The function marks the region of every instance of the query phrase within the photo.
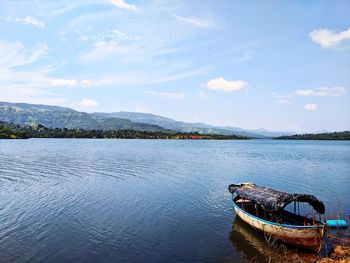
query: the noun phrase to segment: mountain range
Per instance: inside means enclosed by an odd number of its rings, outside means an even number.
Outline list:
[[[273,137],[292,134],[287,132],[271,132],[263,129],[255,130],[246,130],[241,128],[228,126],[222,127],[215,126],[202,123],[189,123],[175,120],[165,117],[148,113],[126,112],[100,113],[92,113],[80,112],[70,108],[56,106],[40,105],[21,103],[16,103],[0,102],[0,121],[24,125],[42,125],[53,128],[76,128],[92,130],[115,130],[126,129],[144,131],[168,131],[170,130],[180,132],[197,132],[203,134],[237,135],[258,138]]]

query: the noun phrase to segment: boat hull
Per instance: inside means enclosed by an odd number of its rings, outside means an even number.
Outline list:
[[[300,226],[281,224],[270,222],[259,218],[252,215],[248,213],[242,209],[234,202],[234,209],[238,216],[246,223],[258,231],[263,232],[266,236],[270,236],[277,239],[294,246],[298,247],[318,253],[322,246],[322,242],[324,231],[324,225],[322,224],[315,226]]]

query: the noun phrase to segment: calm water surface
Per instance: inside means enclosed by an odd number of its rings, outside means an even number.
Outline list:
[[[241,262],[252,260],[264,261],[266,247],[261,236],[254,233],[235,217],[226,185],[237,182],[249,181],[287,191],[314,194],[325,202],[328,215],[341,211],[346,215],[350,215],[350,142],[343,142],[250,140],[246,141],[101,140],[66,139],[32,139],[28,140],[0,140],[0,262]]]

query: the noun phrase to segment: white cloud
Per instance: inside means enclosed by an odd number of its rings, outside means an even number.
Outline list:
[[[238,63],[239,63],[247,61],[251,59],[251,52],[249,51],[245,51],[243,55],[237,58],[232,59],[227,62],[231,64]]]
[[[193,69],[186,69],[174,71],[171,64],[169,64],[169,68],[163,67],[160,69],[150,69],[145,72],[144,70],[140,71],[136,71],[132,73],[128,72],[108,74],[104,74],[98,79],[94,80],[94,86],[110,86],[117,87],[115,86],[138,85],[146,85],[162,83],[174,81],[199,75],[209,70],[209,67],[205,67]]]
[[[247,43],[242,45],[236,46],[228,50],[223,50],[224,53],[232,53],[254,48],[268,44],[283,37],[283,35],[277,35],[275,36],[269,37],[265,39],[260,40]]]
[[[35,26],[40,28],[44,28],[45,26],[45,22],[43,21],[41,21],[34,17],[30,16],[26,16],[21,18],[19,17],[10,17],[6,18],[6,20],[23,24],[27,24]]]
[[[278,104],[288,104],[289,102],[289,100],[284,99],[280,99],[275,102]]]
[[[167,98],[172,99],[181,99],[185,98],[185,94],[181,92],[161,92],[153,91],[149,90],[151,91],[146,91],[146,93],[153,95]]]
[[[188,23],[194,26],[204,28],[212,28],[216,26],[216,24],[214,21],[201,19],[199,18],[188,17],[184,17],[174,14],[171,15],[178,20],[183,22]]]
[[[89,87],[93,85],[91,84],[93,84],[91,80],[85,79],[81,81],[80,80],[80,84],[84,87]]]
[[[135,5],[126,3],[124,0],[109,0],[109,2],[118,7],[124,9],[131,11],[138,12],[140,12],[140,9],[137,7]]]
[[[36,104],[57,105],[66,105],[68,99],[64,95],[57,93],[45,90],[41,88],[19,87],[8,87],[0,85],[0,101],[13,102],[13,103],[20,102]]]
[[[227,92],[233,92],[238,91],[244,89],[248,87],[248,83],[244,81],[240,80],[230,81],[223,79],[225,78],[220,77],[219,78],[213,79],[208,81],[207,84],[208,89],[213,90],[217,90]]]
[[[18,66],[22,66],[32,64],[36,62],[41,58],[47,54],[48,48],[47,44],[39,44],[31,49],[26,49],[22,43],[18,41],[16,42],[7,42],[0,39],[0,51],[1,55],[0,60],[0,67],[10,68]]]
[[[144,78],[139,80],[139,83],[145,84],[154,84],[168,82],[200,75],[205,72],[209,70],[209,67],[200,67],[202,68],[190,69],[185,69],[180,71],[178,70],[175,72],[171,71],[167,71],[159,73],[156,73],[152,76],[144,76]]]
[[[78,104],[85,107],[95,107],[99,106],[99,103],[97,101],[90,99],[85,98]]]
[[[52,83],[52,86],[57,87],[72,87],[77,85],[78,83],[78,81],[74,79],[53,79],[51,83]]]
[[[313,111],[317,109],[317,105],[315,104],[305,104],[303,107],[304,109],[309,111]]]
[[[92,81],[87,79],[83,80],[69,79],[52,79],[51,82],[52,86],[55,87],[77,87],[75,86],[89,87],[92,85]]]
[[[46,44],[39,44],[30,48],[25,47],[21,42],[8,42],[0,39],[0,70],[0,101],[19,102],[23,102],[39,104],[64,105],[69,101],[62,93],[53,91],[55,87],[65,84],[69,86],[73,86],[77,83],[82,86],[87,86],[91,85],[91,81],[87,80],[68,80],[52,78],[50,75],[53,71],[59,68],[62,64],[53,65],[47,63],[48,58],[47,53],[48,48]]]
[[[138,44],[138,42],[143,39],[141,36],[128,34],[116,29],[111,29],[102,34],[92,35],[91,36],[83,35],[78,31],[76,31],[80,36],[80,40],[90,39],[95,41],[90,50],[86,53],[81,55],[80,61],[84,63],[96,61],[111,57],[117,55],[126,56],[130,57],[129,53],[135,53],[138,51],[133,49],[134,45]],[[132,55],[137,55],[136,53]]]
[[[119,49],[117,43],[113,42],[97,41],[93,46],[92,50],[85,54],[80,57],[80,61],[84,63],[91,62],[98,60],[103,60],[101,59],[107,58],[113,55],[117,54],[117,53]]]
[[[99,34],[87,34],[89,41],[85,44],[90,45],[90,41],[93,41],[90,47],[86,46],[82,51],[78,53],[78,60],[86,69],[98,68],[98,71],[94,70],[94,86],[118,86],[143,85],[168,82],[201,74],[213,66],[198,64],[197,61],[189,60],[188,57],[176,56],[175,54],[186,52],[197,52],[199,46],[202,47],[207,45],[205,41],[194,41],[189,42],[185,41],[188,38],[193,38],[199,31],[194,32],[192,27],[184,26],[179,27],[179,22],[175,19],[169,19],[169,11],[160,11],[162,3],[158,3],[151,2],[143,8],[143,14],[132,18],[132,22],[116,24],[116,28],[107,28]],[[107,12],[99,12],[90,16],[84,16],[75,20],[70,22],[69,26],[74,30],[88,24],[94,24],[95,21],[114,21],[115,17],[119,10],[113,9]],[[168,56],[172,53],[174,56]],[[114,68],[118,68],[117,72]]]
[[[334,87],[324,88],[306,89],[300,89],[296,90],[295,94],[298,96],[321,96],[319,97],[326,96],[338,96],[342,95],[346,93],[346,87],[336,86]]]
[[[93,45],[91,50],[80,57],[80,61],[84,63],[96,61],[111,57],[111,56],[120,55],[124,55],[124,53],[128,51],[129,48],[124,48],[126,47],[121,45],[121,42],[127,40],[125,36],[122,40],[121,35],[117,34],[114,32],[113,34],[109,34],[105,36],[100,36],[94,37],[98,39]]]
[[[300,90],[296,90],[295,94],[298,96],[327,96],[327,93],[325,91],[309,89],[298,89]]]
[[[88,35],[85,34],[78,30],[73,31],[79,35],[79,39],[82,41],[85,41],[89,39]]]
[[[318,44],[325,48],[328,48],[336,45],[345,40],[350,40],[350,27],[348,30],[337,33],[331,30],[327,29],[321,29],[315,30],[310,33],[311,40]]]
[[[88,40],[88,36],[83,34],[80,34],[80,40],[83,41]]]
[[[50,65],[38,67],[38,62],[42,62],[47,56],[46,56],[48,48],[46,44],[40,44],[32,48],[25,48],[21,42],[8,42],[0,40],[0,62],[0,88],[10,88],[14,89],[19,88],[46,88],[50,87],[50,78],[48,75],[55,67],[54,65]]]
[[[338,86],[334,87],[328,89],[328,94],[331,96],[337,96],[344,95],[346,92],[346,88],[341,86]]]

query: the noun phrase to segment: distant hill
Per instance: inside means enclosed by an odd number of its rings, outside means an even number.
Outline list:
[[[350,131],[344,131],[342,132],[320,133],[314,134],[299,134],[288,136],[281,136],[274,139],[294,140],[350,140]]]
[[[164,128],[176,131],[183,132],[196,132],[208,134],[233,134],[233,132],[228,130],[222,129],[209,125],[201,123],[189,123],[178,121],[165,117],[157,115],[145,113],[127,112],[115,112],[113,113],[93,113],[94,116],[101,119],[106,118],[123,118],[131,120],[135,122],[147,123],[160,126]]]
[[[96,130],[118,130],[123,129],[143,131],[162,131],[169,130],[186,133],[213,134],[230,135],[234,135],[253,138],[270,138],[285,135],[291,135],[291,133],[281,132],[272,132],[261,129],[257,130],[247,130],[235,127],[219,127],[202,123],[189,123],[175,120],[165,117],[157,115],[145,113],[127,112],[103,113],[91,113],[80,112],[69,108],[56,106],[40,105],[21,103],[14,103],[0,102],[0,121],[22,125],[42,125],[51,128],[60,128]]]
[[[166,129],[156,125],[134,122],[130,120],[121,118],[97,118],[93,115],[83,112],[79,112],[69,108],[53,106],[28,104],[22,103],[12,103],[0,102],[0,121],[24,125],[38,125],[40,124],[46,127],[55,128],[63,128],[95,130],[117,130],[124,129],[144,131],[165,131]]]
[[[172,130],[182,132],[196,132],[204,134],[216,134],[231,135],[233,134],[241,136],[245,136],[255,138],[270,138],[283,135],[288,135],[293,133],[281,132],[271,132],[263,129],[255,130],[248,130],[236,127],[224,126],[226,127],[219,127],[202,123],[189,123],[180,121],[176,121],[172,119],[165,117],[157,115],[147,113],[127,112],[115,112],[113,113],[94,113],[92,114],[98,118],[112,118],[110,117],[123,118],[128,119],[136,122],[147,123],[161,126],[161,127]]]

